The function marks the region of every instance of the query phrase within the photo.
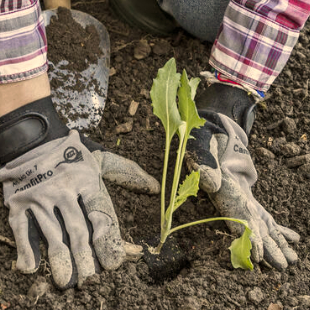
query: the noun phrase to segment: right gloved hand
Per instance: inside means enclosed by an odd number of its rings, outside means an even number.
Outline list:
[[[297,255],[289,246],[286,240],[295,242],[299,241],[299,235],[293,231],[276,223],[272,216],[261,206],[253,196],[251,188],[257,179],[257,174],[247,147],[248,143],[247,133],[251,130],[254,119],[254,104],[243,90],[224,85],[215,84],[208,88],[204,94],[197,101],[200,116],[204,117],[207,121],[202,129],[192,131],[195,139],[189,141],[189,150],[192,155],[187,162],[189,169],[200,170],[200,188],[207,192],[213,204],[223,216],[247,220],[249,225],[253,232],[252,241],[252,257],[255,262],[260,262],[264,259],[273,266],[279,269],[287,268],[288,263],[295,263],[298,259]],[[241,234],[243,226],[227,220],[227,225],[233,233]]]
[[[104,269],[117,269],[123,261],[125,254],[120,234],[118,222],[111,199],[103,182],[102,177],[132,190],[158,194],[160,188],[159,183],[144,171],[135,163],[105,150],[99,145],[83,138],[83,142],[77,130],[69,131],[60,124],[51,104],[50,98],[46,98],[38,102],[30,104],[0,118],[0,140],[1,144],[0,161],[3,166],[0,170],[0,180],[3,184],[4,202],[9,209],[9,222],[15,237],[18,257],[16,266],[22,273],[33,273],[38,269],[40,262],[39,238],[45,240],[48,247],[48,257],[55,284],[62,289],[82,284],[85,278],[97,272],[100,264]],[[13,140],[12,132],[20,137],[13,148],[9,145]],[[32,148],[28,146],[42,135],[43,139],[37,146],[35,141]],[[45,111],[45,115],[38,113],[38,106]],[[51,131],[59,137],[52,136]]]

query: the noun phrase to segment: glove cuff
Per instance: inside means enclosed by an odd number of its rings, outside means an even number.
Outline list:
[[[196,101],[197,108],[200,115],[204,114],[206,112],[214,112],[223,114],[227,116],[233,120],[244,130],[248,136],[250,132],[255,119],[256,109],[256,105],[253,97],[248,95],[245,91],[228,85],[217,84],[213,84],[204,91],[199,97]]]
[[[61,138],[68,135],[69,130],[61,121],[54,107],[50,96],[49,96],[33,102],[19,108],[1,117],[0,118],[0,166],[4,165],[34,148],[55,139]]]

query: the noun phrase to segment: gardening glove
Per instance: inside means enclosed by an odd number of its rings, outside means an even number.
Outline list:
[[[198,113],[207,120],[203,128],[193,131],[195,139],[189,140],[189,150],[191,154],[187,162],[189,169],[200,170],[200,188],[207,192],[213,204],[222,216],[246,220],[252,230],[252,257],[255,262],[260,262],[264,260],[278,269],[285,269],[289,263],[295,263],[298,259],[297,255],[289,246],[286,240],[295,242],[299,241],[299,235],[293,231],[277,224],[273,218],[252,195],[251,188],[257,179],[257,174],[247,147],[248,143],[247,135],[250,131],[255,117],[255,104],[245,91],[228,85],[212,84],[197,101]],[[227,225],[233,233],[242,234],[243,226],[227,220]]]
[[[3,184],[4,202],[9,209],[9,222],[15,237],[18,257],[16,266],[22,273],[34,273],[40,266],[40,236],[48,245],[48,259],[55,284],[62,289],[82,284],[84,279],[98,271],[99,264],[106,269],[117,269],[123,261],[125,254],[120,234],[118,221],[109,195],[101,177],[133,190],[155,193],[159,192],[159,183],[133,162],[104,150],[100,145],[86,139],[75,130],[70,131],[61,123],[49,97],[27,105],[0,118],[0,165],[0,180]]]

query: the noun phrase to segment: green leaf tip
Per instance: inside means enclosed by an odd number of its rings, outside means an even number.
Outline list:
[[[183,71],[181,78],[181,85],[178,90],[178,99],[179,97],[178,105],[181,117],[181,119],[187,123],[187,129],[186,134],[188,138],[192,129],[195,128],[199,128],[203,126],[206,121],[204,118],[200,118],[195,104],[194,99],[198,85],[200,80],[196,78],[189,81],[187,75],[186,70]]]
[[[189,84],[191,88],[191,99],[194,100],[198,86],[200,82],[200,78],[196,78],[198,77],[194,78],[191,78],[191,81],[190,79]]]
[[[250,237],[252,233],[251,229],[248,227],[246,222],[244,222],[245,224],[245,229],[241,237],[234,240],[229,248],[231,252],[231,261],[234,268],[240,268],[249,270],[253,270],[253,265],[250,259],[252,246],[251,242]]]
[[[153,112],[161,121],[165,129],[168,139],[171,140],[173,136],[176,132],[182,122],[177,106],[176,99],[177,90],[179,86],[180,82],[180,74],[176,72],[176,63],[174,58],[171,58],[164,66],[158,70],[157,77],[153,80],[153,84],[150,93],[153,108]]]

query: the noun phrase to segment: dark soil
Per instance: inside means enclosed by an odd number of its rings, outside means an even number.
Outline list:
[[[48,40],[48,56],[49,60],[56,64],[63,60],[67,60],[69,62],[66,66],[66,70],[76,71],[80,72],[88,68],[89,64],[96,63],[102,52],[99,47],[100,39],[95,27],[90,25],[84,28],[72,18],[70,10],[60,7],[57,12],[57,19],[55,16],[51,17],[50,23],[46,28],[46,32]]]
[[[88,279],[81,290],[71,289],[64,292],[57,290],[52,284],[48,264],[44,259],[39,270],[35,275],[22,275],[13,269],[17,251],[4,243],[0,243],[0,309],[95,309],[179,309],[183,310],[210,309],[246,309],[277,310],[310,309],[310,262],[308,256],[310,241],[310,191],[309,187],[310,165],[292,167],[291,160],[296,161],[296,156],[310,154],[310,98],[308,92],[310,65],[310,23],[308,23],[302,33],[289,62],[268,93],[268,98],[259,108],[257,118],[250,136],[249,148],[260,178],[253,189],[255,197],[274,217],[278,223],[291,228],[302,236],[299,244],[293,245],[299,256],[299,262],[282,272],[257,264],[253,271],[234,270],[231,266],[228,247],[233,239],[224,223],[196,226],[176,233],[174,237],[185,250],[191,263],[175,279],[159,284],[153,284],[146,264],[141,260],[136,263],[126,262],[116,271],[105,271]],[[185,67],[190,77],[199,76],[199,72],[209,69],[208,61],[211,45],[203,43],[182,31],[166,38],[157,37],[129,27],[111,13],[106,1],[84,1],[73,2],[73,8],[89,13],[102,22],[109,30],[111,42],[111,72],[107,102],[102,121],[96,130],[91,133],[91,137],[116,153],[133,160],[159,181],[161,177],[164,143],[164,131],[158,119],[152,114],[149,93],[153,78],[169,58],[175,57],[180,71]],[[118,215],[123,238],[128,241],[150,237],[159,233],[160,219],[160,197],[133,193],[112,184],[106,183]],[[191,199],[175,213],[174,224],[218,215],[205,193],[200,191],[197,198]],[[8,210],[3,206],[1,198],[0,235],[14,239],[8,223]],[[142,38],[151,49],[144,48],[145,58],[138,60],[134,57],[135,49]],[[27,294],[33,283],[42,284],[48,291],[36,300],[33,290]],[[137,112],[133,116],[128,112],[132,101],[139,103]],[[201,82],[199,92],[207,86]],[[133,125],[120,127],[125,124]]]

